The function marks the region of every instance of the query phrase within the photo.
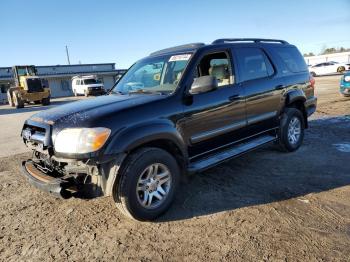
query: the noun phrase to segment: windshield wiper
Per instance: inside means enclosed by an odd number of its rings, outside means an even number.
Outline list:
[[[143,89],[136,89],[138,90],[129,91],[128,94],[162,94],[160,95],[164,94],[163,92],[159,91],[155,91]]]
[[[124,95],[126,94],[120,91],[114,90],[108,93],[112,94],[123,95]]]

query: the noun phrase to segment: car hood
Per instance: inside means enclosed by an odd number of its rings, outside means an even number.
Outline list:
[[[134,94],[130,95],[112,95],[102,96],[92,99],[83,100],[69,103],[46,110],[33,115],[30,119],[32,121],[40,122],[52,125],[58,125],[63,122],[67,126],[86,126],[94,120],[112,113],[114,114],[119,111],[157,100],[163,99],[166,96],[155,94],[156,95],[144,94]]]

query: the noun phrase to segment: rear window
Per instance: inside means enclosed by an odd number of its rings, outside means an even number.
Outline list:
[[[283,61],[289,71],[294,73],[307,71],[308,70],[307,66],[303,57],[297,49],[293,47],[283,47],[285,48],[280,47],[276,47],[275,49],[278,55]]]

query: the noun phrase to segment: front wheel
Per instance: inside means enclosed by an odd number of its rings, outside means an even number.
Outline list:
[[[13,102],[15,107],[18,108],[23,108],[24,106],[24,102],[21,98],[19,93],[16,91],[14,91],[13,94]]]
[[[279,132],[279,144],[282,150],[289,152],[292,152],[298,149],[301,145],[303,141],[305,124],[303,115],[301,111],[295,108],[286,108],[281,120]]]
[[[15,105],[13,101],[12,95],[10,91],[8,91],[7,94],[8,102],[11,107],[14,107]]]
[[[118,182],[115,182],[113,196],[119,210],[127,216],[140,221],[153,220],[166,211],[170,206],[174,198],[175,194],[180,178],[180,171],[177,162],[172,155],[162,149],[154,148],[143,148],[133,153],[127,158],[120,171]]]

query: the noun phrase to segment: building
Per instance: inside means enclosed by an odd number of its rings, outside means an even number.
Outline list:
[[[329,61],[333,61],[341,63],[350,63],[350,52],[342,52],[338,53],[335,53],[323,55],[319,55],[315,56],[304,57],[305,60],[308,65],[314,65],[320,63],[328,62]]]
[[[47,80],[51,91],[51,97],[59,97],[72,96],[73,94],[71,77],[79,75],[96,75],[104,84],[105,90],[109,89],[113,86],[119,75],[125,74],[126,70],[122,69],[115,69],[115,63],[103,63],[101,64],[87,64],[67,65],[45,66],[36,66],[38,72],[38,76]],[[0,67],[0,102],[7,102],[7,98],[6,94],[7,90],[13,82],[13,75],[11,67]]]

